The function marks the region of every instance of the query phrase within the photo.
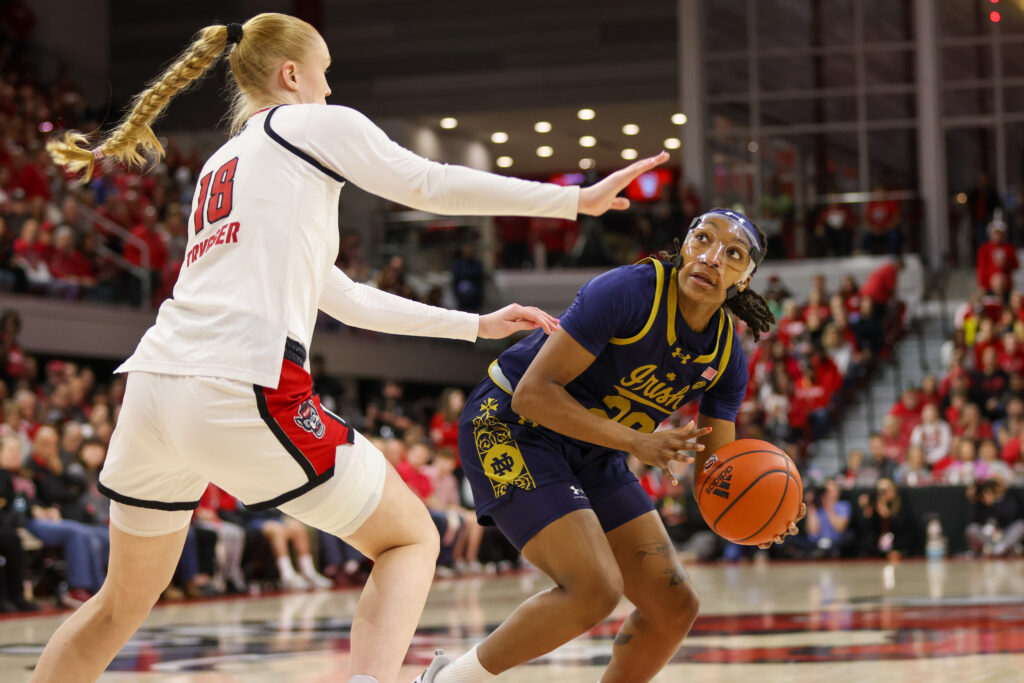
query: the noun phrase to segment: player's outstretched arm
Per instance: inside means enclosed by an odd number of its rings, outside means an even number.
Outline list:
[[[438,163],[421,157],[391,140],[386,133],[358,111],[340,105],[309,108],[301,129],[307,137],[305,143],[300,140],[300,133],[287,128],[288,121],[282,122],[278,133],[302,146],[307,145],[314,156],[347,180],[368,192],[410,207],[444,215],[512,215],[574,219],[580,214],[599,215],[609,210],[622,210],[630,205],[626,198],[616,196],[637,176],[668,160],[667,152],[634,163],[610,175],[594,185],[583,189],[523,180],[457,165]]]
[[[319,304],[321,310],[347,325],[387,333],[474,341],[478,338],[504,338],[518,331],[541,328],[550,335],[557,327],[559,321],[538,308],[512,304],[484,316],[426,305],[353,281],[335,266],[328,276]]]

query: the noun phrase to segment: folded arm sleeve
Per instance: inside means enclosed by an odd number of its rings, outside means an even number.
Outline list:
[[[413,208],[445,215],[513,215],[576,219],[580,188],[528,181],[502,176],[461,166],[438,163],[423,158],[397,144],[363,114],[347,107],[310,105],[303,145],[317,158],[365,191]]]
[[[353,281],[338,268],[334,266],[328,276],[319,303],[319,309],[347,325],[385,333],[475,341],[478,335],[479,315],[435,307],[417,302]]]

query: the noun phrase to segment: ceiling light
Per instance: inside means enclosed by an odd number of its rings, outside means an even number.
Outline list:
[[[549,157],[553,155],[553,148],[545,145],[546,146],[541,146],[536,149],[537,156],[542,157]]]
[[[755,141],[750,141],[747,146],[748,151],[751,153],[757,153],[759,149],[759,144]]]
[[[507,142],[509,138],[508,134],[505,132],[499,131],[491,134],[490,138],[492,142],[498,144],[502,144]]]
[[[540,133],[549,133],[552,129],[552,123],[545,121],[539,121],[534,124],[534,128],[535,132]]]
[[[453,129],[457,127],[458,123],[457,119],[453,117],[446,117],[441,119],[440,126],[445,129]]]
[[[684,125],[687,121],[687,116],[682,113],[674,113],[671,118],[671,122],[676,125]]]
[[[622,128],[622,132],[626,135],[637,135],[639,132],[639,126],[635,124],[625,124]]]
[[[679,138],[672,137],[664,139],[663,144],[664,148],[669,149],[677,149],[681,147],[681,142]]]
[[[582,136],[579,140],[580,146],[587,147],[592,147],[596,145],[596,138],[592,136],[586,135],[588,136]]]
[[[507,168],[513,166],[513,161],[512,157],[506,156],[501,156],[496,159],[496,165],[501,168]]]
[[[626,160],[633,160],[637,158],[638,154],[637,150],[631,148],[627,148],[622,150],[621,157]]]
[[[595,118],[596,114],[594,110],[589,108],[583,108],[585,109],[580,109],[577,113],[578,118],[581,120],[591,120]]]
[[[595,160],[591,158],[584,158],[579,161],[579,167],[585,170],[593,168],[595,165]]]

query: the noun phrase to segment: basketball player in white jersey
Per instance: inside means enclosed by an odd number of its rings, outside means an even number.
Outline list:
[[[371,444],[322,406],[312,391],[306,358],[318,309],[349,325],[385,332],[458,339],[499,338],[527,328],[554,331],[557,321],[536,309],[513,305],[483,316],[425,306],[355,283],[336,267],[339,193],[345,180],[392,201],[441,214],[546,216],[570,219],[629,206],[618,194],[634,178],[667,159],[666,153],[636,163],[583,190],[530,182],[427,161],[398,146],[364,116],[349,108],[326,105],[329,52],[321,36],[307,23],[283,14],[261,14],[244,23],[203,28],[185,52],[136,99],[124,121],[93,149],[83,134],[71,133],[48,146],[55,161],[88,177],[96,161],[104,156],[132,166],[164,152],[150,126],[177,91],[199,78],[228,50],[234,97],[230,138],[203,166],[193,202],[186,255],[172,297],[161,305],[156,321],[119,371],[129,373],[124,403],[101,478],[101,488],[112,500],[110,569],[104,586],[54,633],[41,657],[33,681],[94,681],[142,622],[173,574],[192,513],[211,480],[250,507],[276,507],[308,524],[341,537],[375,561],[352,621],[350,682],[394,681],[419,619],[432,578],[439,537],[425,509]]]

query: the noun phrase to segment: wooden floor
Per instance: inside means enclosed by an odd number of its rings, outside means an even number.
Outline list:
[[[871,562],[695,566],[689,569],[702,601],[702,614],[685,644],[656,681],[826,681],[830,683],[892,681],[939,682],[1024,681],[1024,561],[957,561],[934,563],[907,561],[897,565]],[[319,683],[343,680],[348,650],[348,621],[358,596],[355,590],[216,600],[157,608],[101,681],[166,683],[276,682]],[[410,681],[430,659],[435,646],[459,654],[497,625],[523,598],[550,585],[545,577],[532,572],[503,577],[480,577],[436,582],[402,674]],[[630,606],[624,602],[606,623],[536,662],[505,673],[498,681],[580,683],[596,682],[611,653],[611,639]],[[0,682],[25,681],[44,642],[67,613],[37,617],[0,619]]]

